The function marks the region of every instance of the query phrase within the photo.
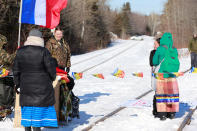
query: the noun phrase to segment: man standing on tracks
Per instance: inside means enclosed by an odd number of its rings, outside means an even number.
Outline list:
[[[191,56],[191,69],[193,67],[197,68],[197,33],[196,31],[193,35],[193,37],[189,44],[188,48],[190,52]]]

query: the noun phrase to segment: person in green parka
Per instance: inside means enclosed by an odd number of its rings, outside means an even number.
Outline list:
[[[153,57],[153,65],[156,66],[156,72],[160,74],[161,78],[158,78],[156,86],[156,102],[157,112],[158,112],[156,117],[158,117],[161,119],[159,120],[164,120],[167,118],[173,119],[175,116],[175,112],[178,112],[179,110],[179,93],[178,84],[175,75],[173,75],[174,72],[178,72],[180,63],[179,62],[178,57],[178,53],[177,49],[173,47],[173,43],[172,34],[167,32],[166,33],[165,32],[160,40],[160,45],[157,49],[154,56]]]
[[[188,49],[190,51],[191,57],[191,67],[193,67],[197,68],[197,33],[194,33],[193,37],[189,44]]]

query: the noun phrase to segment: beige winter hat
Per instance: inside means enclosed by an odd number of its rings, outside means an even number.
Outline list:
[[[155,40],[162,37],[163,33],[158,31],[155,36]]]

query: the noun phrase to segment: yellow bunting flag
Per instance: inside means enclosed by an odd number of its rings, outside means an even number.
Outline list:
[[[191,73],[197,73],[197,68],[193,67],[192,66]]]
[[[0,77],[6,77],[9,73],[9,71],[4,68],[3,67],[0,71]]]
[[[177,73],[173,73],[176,77],[183,76],[185,74],[182,72],[175,72]]]
[[[120,78],[124,78],[125,74],[124,71],[120,70],[117,68],[114,72],[113,74],[112,72],[112,75]]]
[[[72,72],[72,75],[75,81],[76,80],[82,79],[83,73],[80,73]]]

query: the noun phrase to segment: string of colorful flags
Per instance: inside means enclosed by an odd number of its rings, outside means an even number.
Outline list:
[[[172,73],[152,73],[152,77],[156,78],[157,79],[164,79],[164,75],[167,74],[177,78],[178,77],[182,76],[186,73],[182,72],[174,72]],[[123,78],[125,77],[125,73],[124,71],[117,68],[112,74],[114,76],[119,78]],[[82,79],[83,77],[83,73],[72,72],[72,77],[76,80]],[[144,76],[143,72],[136,72],[131,74],[134,76],[143,78]],[[105,79],[103,74],[92,74],[93,76],[101,79]],[[197,68],[191,68],[193,69],[189,70],[189,73],[197,73]]]
[[[164,79],[164,75],[167,74],[172,76],[177,78],[178,77],[183,76],[186,72],[174,72],[172,73],[152,73],[152,77],[156,78],[157,79]],[[114,76],[119,78],[123,78],[125,77],[125,73],[124,71],[117,68],[112,74]],[[72,75],[73,79],[78,80],[83,78],[83,73],[72,72]],[[9,75],[9,71],[4,68],[3,67],[0,71],[0,77],[5,77]],[[65,82],[68,82],[69,81],[67,77],[67,74],[63,73],[58,71],[57,74],[58,75],[62,77]],[[138,77],[143,78],[144,76],[143,72],[136,72],[131,74],[131,75]],[[93,76],[100,79],[105,79],[104,75],[101,73],[97,74],[92,74],[92,76]],[[192,69],[188,71],[190,73],[197,73],[197,68],[195,68],[193,67]]]

